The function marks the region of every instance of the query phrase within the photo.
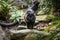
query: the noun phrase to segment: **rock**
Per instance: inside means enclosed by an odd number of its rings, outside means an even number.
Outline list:
[[[50,35],[44,35],[44,33],[38,33],[32,32],[30,33],[26,36],[24,40],[48,40],[48,36]]]
[[[28,5],[25,1],[21,0],[10,0],[10,2],[13,6],[14,5],[19,7],[22,3],[24,6],[28,6]]]
[[[44,35],[48,35],[50,34],[43,31],[34,30],[28,29],[24,29],[22,30],[10,30],[11,34],[12,32],[11,39],[14,40],[27,40],[29,39],[28,35],[32,35],[29,37],[33,37],[31,38],[34,39],[34,37],[37,39],[36,37],[39,37],[37,34],[43,35],[44,33]],[[30,34],[31,32],[32,34],[33,35]],[[38,33],[36,34],[34,33]],[[26,35],[27,35],[27,36],[26,37]],[[28,39],[27,38],[28,36]]]
[[[17,29],[18,30],[26,29],[27,27],[28,26],[19,25]]]
[[[9,33],[6,32],[6,30],[2,30],[1,25],[0,27],[0,40],[10,40]]]
[[[0,40],[3,40],[4,36],[4,33],[0,25]]]

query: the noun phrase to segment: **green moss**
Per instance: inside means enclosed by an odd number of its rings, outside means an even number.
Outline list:
[[[49,35],[48,36],[43,34],[35,33],[31,32],[33,33],[29,33],[25,38],[25,40],[48,40],[48,38],[47,38]]]

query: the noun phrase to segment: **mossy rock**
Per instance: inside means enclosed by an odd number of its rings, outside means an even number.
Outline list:
[[[16,34],[16,32],[13,32],[13,35],[11,37],[12,40],[48,40],[48,36],[51,34],[43,31],[33,30],[26,29],[24,30],[20,30],[20,33],[19,30]],[[27,30],[28,30],[28,31],[27,32]]]
[[[50,35],[46,35],[37,33],[29,33],[25,38],[24,40],[48,40],[48,36]]]
[[[16,35],[15,33],[14,35],[11,36],[11,40],[24,40],[24,39],[26,35],[21,34],[20,35],[18,34]],[[21,36],[22,35],[22,36]]]

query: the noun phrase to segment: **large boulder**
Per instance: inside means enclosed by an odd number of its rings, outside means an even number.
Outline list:
[[[41,40],[39,39],[43,40],[44,37],[44,40],[49,40],[47,39],[50,34],[51,33],[47,33],[43,31],[34,30],[28,29],[22,29],[24,30],[12,31],[10,30],[12,34],[11,36],[11,40]]]
[[[4,36],[3,30],[1,29],[1,25],[0,28],[0,40],[3,40]]]

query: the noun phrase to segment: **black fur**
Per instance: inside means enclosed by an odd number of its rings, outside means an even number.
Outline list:
[[[36,18],[34,13],[30,14],[31,12],[25,15],[28,15],[24,17],[26,18],[25,19],[27,26],[28,29],[33,29],[33,28],[35,21]],[[28,10],[28,12],[29,12],[29,11]]]
[[[34,12],[35,11],[38,9],[39,3],[40,2],[35,1],[33,7],[31,8]]]
[[[34,23],[35,23],[36,15],[35,17],[35,12],[38,8],[39,2],[36,2],[32,8],[30,9],[32,10],[28,10],[25,15],[25,18],[24,16],[27,26],[28,29],[33,29]]]

